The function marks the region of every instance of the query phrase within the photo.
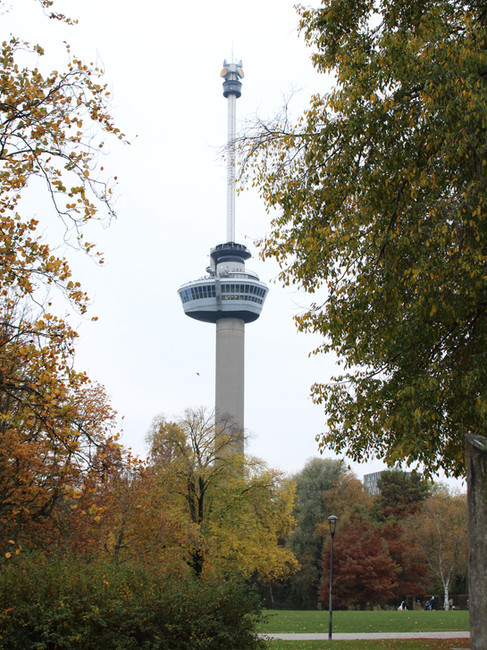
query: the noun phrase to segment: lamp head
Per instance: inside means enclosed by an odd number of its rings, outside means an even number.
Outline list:
[[[328,517],[328,521],[329,523],[331,536],[333,536],[335,534],[336,524],[338,519],[339,518],[334,515],[332,515]]]

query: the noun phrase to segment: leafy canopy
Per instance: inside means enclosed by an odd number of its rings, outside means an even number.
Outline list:
[[[417,472],[407,473],[397,470],[383,471],[377,483],[379,492],[374,498],[375,503],[374,507],[376,515],[379,521],[391,518],[398,521],[406,517],[415,513],[420,507],[422,502],[430,496],[433,488],[433,484],[423,479]]]
[[[65,227],[64,241],[90,253],[94,245],[84,239],[83,229],[90,220],[113,216],[110,184],[102,180],[96,170],[96,159],[105,144],[100,136],[103,132],[122,137],[112,122],[108,109],[109,93],[101,82],[102,70],[87,64],[72,56],[68,47],[69,60],[65,71],[54,70],[44,76],[37,67],[22,66],[19,62],[30,55],[32,64],[44,53],[43,48],[12,38],[0,46],[0,193],[2,204],[0,209],[1,257],[0,279],[3,297],[9,288],[22,296],[34,294],[43,285],[57,286],[80,311],[86,311],[87,298],[78,282],[73,281],[67,260],[55,251],[61,242],[46,242],[40,233],[44,225],[38,216],[29,215],[21,200],[36,180],[42,183],[35,186],[38,201],[44,195],[46,199],[44,209],[51,207]]]
[[[450,475],[461,475],[465,472],[464,434],[484,432],[487,410],[486,250],[487,158],[487,35],[485,6],[477,1],[431,0],[323,0],[319,8],[300,8],[300,27],[313,52],[312,61],[319,72],[335,74],[336,84],[331,93],[315,95],[301,118],[291,126],[285,117],[247,134],[243,141],[246,170],[271,210],[276,210],[270,234],[262,242],[262,257],[274,257],[281,264],[281,281],[296,284],[317,296],[307,312],[295,318],[300,331],[321,333],[325,339],[316,352],[336,352],[344,369],[331,383],[312,386],[314,400],[325,407],[328,425],[320,443],[359,461],[378,455],[390,465],[403,461],[435,473],[440,467]]]
[[[12,35],[0,44],[0,460],[0,545],[19,535],[33,536],[32,529],[53,519],[64,502],[82,483],[88,473],[95,470],[95,457],[108,466],[108,458],[116,446],[113,435],[114,415],[103,389],[90,381],[86,374],[75,369],[74,345],[77,335],[67,321],[55,314],[56,295],[60,293],[77,312],[86,313],[88,299],[79,282],[73,279],[68,259],[63,254],[70,246],[92,254],[94,245],[87,242],[83,232],[91,220],[113,217],[111,181],[103,181],[102,168],[97,167],[98,153],[103,149],[105,136],[123,137],[113,122],[108,108],[110,97],[102,78],[103,70],[74,57],[67,45],[66,62],[59,61],[59,70],[46,70],[43,48]],[[37,0],[46,16],[71,24],[75,21],[55,12],[53,0]],[[6,7],[4,0],[0,0],[0,11],[15,11],[17,7]],[[61,237],[55,238],[56,223],[61,224]]]
[[[299,566],[292,551],[284,546],[284,541],[296,522],[293,516],[295,485],[280,472],[269,468],[261,461],[235,452],[235,442],[241,434],[233,428],[230,422],[225,423],[221,420],[216,428],[214,413],[201,408],[196,410],[188,409],[173,423],[159,416],[154,421],[147,437],[150,448],[150,469],[158,485],[180,500],[180,520],[192,523],[192,528],[197,531],[188,562],[198,576],[215,572],[237,572],[246,578],[253,576],[266,580],[282,579],[296,571]]]

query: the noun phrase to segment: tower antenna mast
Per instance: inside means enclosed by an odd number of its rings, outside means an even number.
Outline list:
[[[226,150],[227,156],[227,241],[235,242],[235,207],[236,185],[236,101],[241,95],[241,90],[242,84],[240,80],[244,77],[242,62],[236,63],[229,63],[224,59],[223,69],[220,75],[224,78],[223,87],[223,96],[228,99],[227,140]]]

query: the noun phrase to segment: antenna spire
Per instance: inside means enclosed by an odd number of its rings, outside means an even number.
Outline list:
[[[233,63],[233,45],[232,48],[232,62],[229,64],[225,58],[221,75],[224,79],[223,86],[223,96],[228,99],[228,120],[227,155],[227,241],[231,242],[235,242],[235,152],[236,130],[236,99],[240,97],[242,84],[240,80],[244,77],[242,65],[242,60],[238,63]]]

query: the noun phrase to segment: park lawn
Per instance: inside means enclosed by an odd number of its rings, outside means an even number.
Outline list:
[[[271,650],[316,650],[330,648],[330,644],[336,650],[449,650],[453,647],[458,648],[470,648],[470,643],[469,639],[446,639],[442,640],[434,639],[415,639],[413,640],[383,640],[331,641],[269,641],[267,647]]]
[[[469,629],[469,612],[465,610],[440,611],[431,611],[417,610],[401,612],[396,610],[389,611],[337,611],[333,613],[333,632],[390,632],[465,631]],[[321,611],[270,610],[265,610],[263,620],[258,628],[260,633],[328,633],[329,612]]]

